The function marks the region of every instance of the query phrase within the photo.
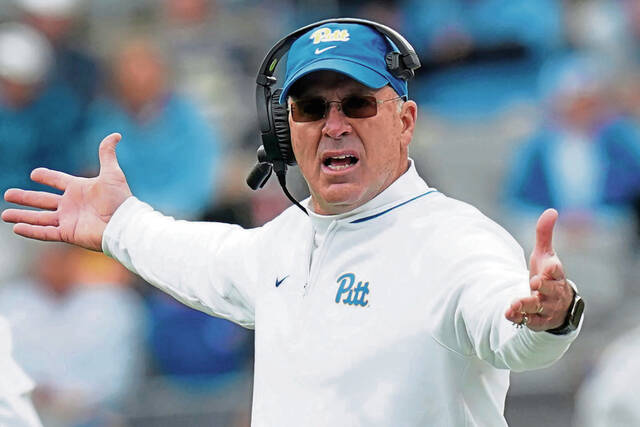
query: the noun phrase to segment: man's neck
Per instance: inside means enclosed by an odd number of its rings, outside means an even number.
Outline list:
[[[309,206],[316,215],[331,216],[335,215],[340,216],[355,211],[359,211],[361,206],[365,205],[376,198],[388,188],[392,185],[410,169],[412,165],[412,161],[407,157],[406,167],[399,169],[399,172],[376,192],[372,196],[362,200],[357,203],[351,204],[346,203],[342,204],[335,204],[321,203],[318,201],[322,198],[315,196],[312,190],[311,192],[311,199]]]

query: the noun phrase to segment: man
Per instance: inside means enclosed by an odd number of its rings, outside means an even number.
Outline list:
[[[387,71],[384,59],[391,46],[375,29],[359,24],[330,23],[319,30],[341,37],[327,37],[331,44],[314,44],[316,27],[296,40],[291,47],[281,101],[288,104],[293,151],[312,194],[306,204],[309,218],[294,206],[263,227],[249,230],[226,224],[173,221],[132,196],[114,152],[121,135],[110,134],[99,147],[101,169],[97,178],[79,178],[46,169],[35,169],[32,179],[66,191],[63,196],[12,189],[4,195],[8,201],[46,210],[38,212],[10,208],[3,213],[3,220],[16,223],[15,233],[40,240],[60,240],[103,251],[186,304],[256,330],[253,425],[381,425],[507,425],[502,414],[510,371],[544,367],[560,357],[578,333],[565,326],[575,295],[551,246],[552,230],[558,213],[550,209],[541,216],[537,230],[538,239],[527,271],[520,246],[502,229],[473,208],[429,188],[417,174],[407,152],[416,121],[417,105],[406,99],[407,85]]]

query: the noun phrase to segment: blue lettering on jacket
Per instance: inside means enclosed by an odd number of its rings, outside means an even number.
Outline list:
[[[354,273],[344,273],[336,280],[339,285],[335,300],[336,304],[341,302],[350,305],[355,305],[363,307],[367,305],[368,301],[364,298],[369,294],[369,282],[364,283],[360,281],[356,283],[356,279]]]

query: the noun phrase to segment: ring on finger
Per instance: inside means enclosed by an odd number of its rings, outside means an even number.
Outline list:
[[[517,328],[521,328],[527,325],[529,319],[526,312],[521,312],[522,318],[522,320],[518,323],[514,323],[514,324]]]
[[[538,306],[536,312],[538,314],[542,314],[544,309],[543,305],[541,304],[539,305]]]

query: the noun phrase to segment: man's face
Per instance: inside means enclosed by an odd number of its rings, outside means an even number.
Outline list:
[[[339,103],[332,103],[323,119],[310,122],[295,122],[289,113],[292,145],[298,165],[309,186],[312,197],[312,207],[315,213],[327,215],[347,212],[369,201],[386,188],[408,169],[408,146],[412,138],[418,106],[411,100],[399,105],[400,100],[378,103],[376,116],[365,118],[349,118],[341,111]],[[389,85],[379,89],[371,89],[343,75],[328,70],[313,73],[297,82],[291,92],[293,100],[319,96],[329,101],[341,100],[350,95],[371,95],[380,100],[389,100],[399,96]],[[288,99],[290,111],[292,98]]]

